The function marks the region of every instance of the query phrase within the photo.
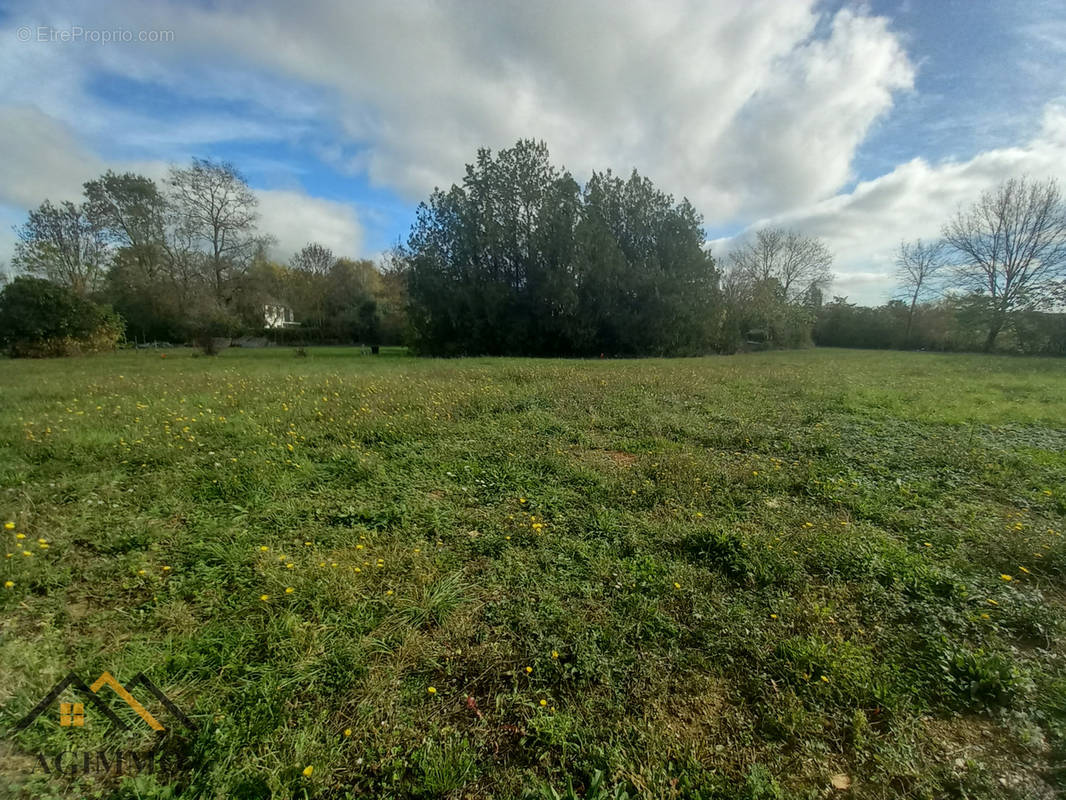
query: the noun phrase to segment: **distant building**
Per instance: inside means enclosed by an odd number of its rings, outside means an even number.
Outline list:
[[[274,329],[298,326],[300,323],[296,322],[291,308],[282,304],[273,303],[264,305],[264,326],[268,329]]]

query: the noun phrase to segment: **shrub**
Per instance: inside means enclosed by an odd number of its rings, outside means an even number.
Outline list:
[[[68,289],[44,279],[22,276],[17,278],[0,293],[0,341],[12,357],[42,357],[72,355],[114,349],[123,334],[124,326],[122,319],[109,308],[98,306]]]

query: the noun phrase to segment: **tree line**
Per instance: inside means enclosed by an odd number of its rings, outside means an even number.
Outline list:
[[[87,324],[138,341],[190,341],[264,332],[266,308],[290,308],[299,327],[269,332],[272,338],[295,342],[405,343],[428,355],[670,356],[811,345],[1066,353],[1066,209],[1057,183],[1016,177],[985,193],[948,220],[938,241],[902,242],[896,257],[900,297],[879,308],[860,307],[839,296],[825,302],[832,280],[833,255],[822,239],[774,227],[759,229],[719,258],[710,253],[701,216],[687,199],[676,200],[634,170],[628,177],[596,171],[582,183],[553,163],[543,142],[522,140],[496,153],[481,148],[459,184],[436,190],[419,206],[409,236],[379,263],[336,256],[322,244],[310,243],[283,265],[269,259],[272,236],[258,229],[257,198],[235,166],[196,158],[186,167],[173,167],[161,184],[141,175],[109,172],[85,184],[82,202],[42,203],[19,229],[13,265],[21,275],[0,295],[0,334],[11,348],[18,337],[47,336],[40,321],[55,316],[31,311],[33,299],[81,313],[77,322],[51,323],[55,341],[74,341]],[[56,304],[54,286],[78,299]]]
[[[995,351],[1066,355],[1066,205],[1057,181],[1010,178],[982,195],[969,206],[960,209],[943,225],[941,238],[900,243],[895,257],[901,296],[878,308],[863,308],[838,297],[821,310],[814,332],[815,342],[824,345],[883,348]]]
[[[267,307],[284,305],[301,324],[297,330],[270,331],[271,336],[311,342],[401,340],[404,327],[402,277],[367,260],[338,257],[321,244],[310,243],[283,265],[269,259],[272,236],[258,229],[257,197],[238,170],[229,163],[195,159],[186,167],[172,167],[162,184],[140,174],[109,172],[84,184],[82,201],[43,202],[16,231],[17,240],[12,264],[19,275],[21,312],[5,302],[9,346],[16,334],[26,339],[26,326],[11,316],[27,317],[30,299],[49,296],[50,289],[32,280],[51,282],[83,300],[110,307],[121,317],[127,339],[142,342],[182,342],[265,333]],[[85,309],[72,301],[66,305]]]

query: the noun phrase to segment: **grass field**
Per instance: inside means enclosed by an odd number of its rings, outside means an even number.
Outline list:
[[[825,350],[666,361],[428,360],[324,348],[302,358],[287,350],[227,351],[217,358],[138,352],[50,361],[0,361],[0,520],[12,522],[0,571],[1,794],[30,797],[357,797],[1052,798],[1066,786],[1066,365],[1060,360]],[[89,706],[85,728],[59,727],[57,707],[15,736],[9,730],[69,670],[90,680],[106,669],[126,682],[141,670],[197,722],[197,731],[168,734],[192,766],[176,775],[46,777],[32,754],[140,746],[154,735],[143,723],[122,735]]]

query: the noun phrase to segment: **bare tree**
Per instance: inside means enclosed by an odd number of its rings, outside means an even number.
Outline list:
[[[768,228],[757,231],[755,238],[730,253],[730,258],[736,278],[751,283],[758,283],[775,278],[781,285],[788,300],[793,302],[801,298],[813,289],[824,291],[832,281],[831,269],[833,258],[831,252],[820,239],[780,228]]]
[[[911,242],[900,241],[896,257],[897,278],[909,301],[909,308],[904,340],[909,341],[916,307],[918,302],[929,294],[934,288],[934,279],[945,264],[945,248],[943,240],[925,241],[918,239]]]
[[[969,209],[959,210],[943,231],[944,239],[961,261],[955,276],[958,287],[984,296],[988,302],[988,331],[985,343],[985,350],[992,350],[998,335],[1009,322],[1013,312],[1044,306],[1051,302],[1056,281],[1066,275],[1066,209],[1058,183],[1053,179],[1033,181],[1023,177],[1010,179],[982,195]]]
[[[28,221],[16,230],[17,238],[12,266],[24,273],[40,276],[67,287],[81,295],[86,295],[99,288],[108,256],[107,240],[104,232],[87,215],[83,206],[66,201],[57,206],[46,200],[35,210],[29,212]]]
[[[337,260],[334,256],[332,250],[318,243],[308,243],[298,253],[294,254],[290,260],[290,265],[295,269],[301,270],[312,274],[322,276],[328,274]]]
[[[232,164],[193,158],[192,166],[182,169],[172,168],[168,179],[170,203],[181,222],[183,237],[193,241],[203,253],[203,267],[217,300],[228,300],[227,289],[232,279],[244,273],[254,258],[272,240],[256,233],[257,199],[244,178]]]

